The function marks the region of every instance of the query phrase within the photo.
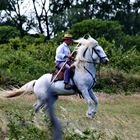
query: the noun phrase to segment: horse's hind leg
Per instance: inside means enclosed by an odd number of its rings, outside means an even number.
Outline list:
[[[40,100],[38,99],[36,103],[33,105],[35,110],[35,113],[37,113],[43,106],[44,108],[45,102],[44,100]]]
[[[96,95],[93,91],[92,88],[89,92],[90,96],[93,100],[95,104],[95,106],[93,110],[92,109],[93,115],[95,115],[98,109],[99,104],[98,99]]]

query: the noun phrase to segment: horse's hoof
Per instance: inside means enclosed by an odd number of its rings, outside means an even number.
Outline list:
[[[94,118],[96,114],[96,112],[92,112],[92,117]]]
[[[91,119],[95,117],[96,112],[94,112],[92,111],[91,113],[87,112],[86,115],[87,117]]]
[[[86,116],[87,118],[92,119],[93,117],[92,113],[88,113],[87,111]]]

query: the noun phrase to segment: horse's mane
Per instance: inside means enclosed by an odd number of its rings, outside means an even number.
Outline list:
[[[81,59],[83,61],[86,59],[82,56],[85,56],[83,55],[85,51],[88,47],[93,47],[97,45],[98,43],[96,40],[91,37],[87,38],[89,39],[81,38],[77,40],[74,41],[79,44],[80,44],[80,45],[77,50],[76,61],[74,64],[74,65],[79,67],[81,65],[80,61],[81,63]]]

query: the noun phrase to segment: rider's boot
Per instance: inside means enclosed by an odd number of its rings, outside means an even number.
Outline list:
[[[64,88],[67,89],[72,89],[72,85],[68,83],[65,83],[65,84]]]

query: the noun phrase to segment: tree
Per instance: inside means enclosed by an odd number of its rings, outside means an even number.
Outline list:
[[[94,20],[84,20],[81,22],[74,24],[69,31],[69,32],[73,34],[74,38],[78,38],[82,36],[83,36],[88,33],[89,34],[95,38],[99,38],[103,37],[107,40],[111,42],[111,41],[115,41],[118,46],[118,44],[120,45],[122,41],[124,34],[122,30],[123,28],[122,24],[121,26],[118,21],[112,21],[97,19],[99,20],[95,19],[92,19]]]
[[[3,15],[2,17],[2,10],[5,10],[8,4],[8,0],[1,0],[0,3],[0,22],[2,22],[4,17]]]
[[[85,19],[91,19],[95,17],[95,15],[97,4],[96,4],[98,0],[79,0],[81,1],[75,0],[50,0],[50,8],[51,16],[49,21],[51,22],[51,27],[54,32],[54,34],[55,36],[58,32],[63,31],[63,32],[70,28],[72,25]]]
[[[72,7],[74,0],[50,0],[49,7],[50,12],[51,14],[49,20],[51,26],[50,26],[54,36],[57,35],[58,32],[63,32],[67,30],[70,26],[68,25],[70,21],[68,18],[68,12],[71,7]]]
[[[140,3],[140,1],[138,0],[136,0],[134,4],[133,5],[133,9],[134,13],[133,18],[134,16],[133,28],[133,32],[134,36],[135,34],[139,34],[140,36],[140,11],[139,13],[140,9],[140,5],[139,7]]]
[[[12,22],[12,25],[16,27],[20,32],[20,36],[22,37],[31,29],[31,25],[32,27],[33,25],[32,19],[28,19],[26,15],[25,16],[27,9],[27,7],[22,5],[24,5],[24,0],[7,0],[7,2],[5,6],[4,10],[6,14],[6,19],[9,23],[10,20],[10,25]],[[29,26],[28,27],[28,28],[25,27]],[[26,24],[27,26],[24,25]]]
[[[8,4],[8,0],[0,0],[0,10],[5,10],[7,8]]]
[[[38,0],[32,0],[35,13],[36,18],[38,23],[38,28],[40,33],[43,34],[46,32],[47,32],[47,39],[50,39],[50,35],[49,22],[48,11],[49,13],[49,7],[47,10],[46,7],[48,1],[46,0],[36,1]]]

